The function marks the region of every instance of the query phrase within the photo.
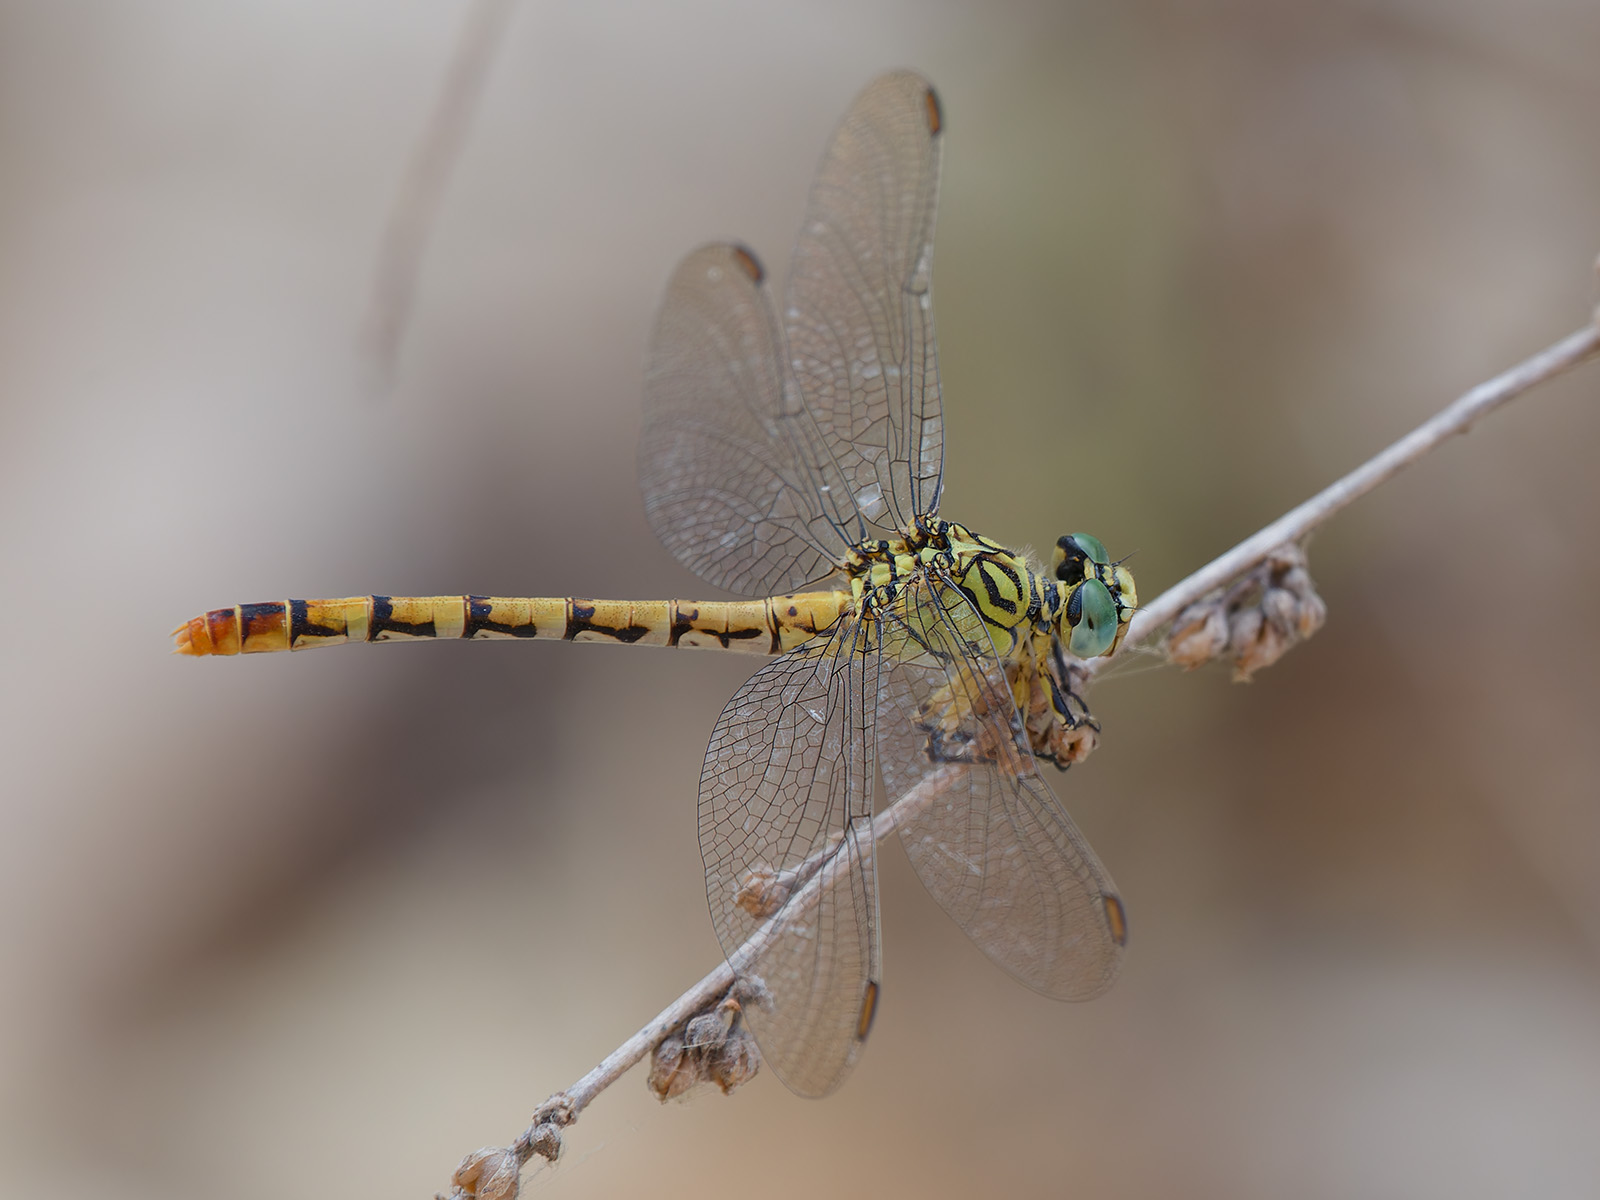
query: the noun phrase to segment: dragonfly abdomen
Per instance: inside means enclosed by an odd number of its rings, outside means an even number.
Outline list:
[[[849,592],[825,591],[741,601],[619,601],[570,597],[514,598],[465,595],[430,597],[363,596],[337,599],[273,601],[212,610],[174,630],[176,652],[197,656],[286,651],[346,643],[447,639],[491,640],[524,638],[721,649],[766,655],[780,654],[832,625],[850,602]]]

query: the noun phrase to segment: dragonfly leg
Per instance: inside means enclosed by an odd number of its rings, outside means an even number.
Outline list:
[[[1081,723],[1086,725],[1096,733],[1100,733],[1100,727],[1091,714],[1086,702],[1073,686],[1075,673],[1066,660],[1059,640],[1051,638],[1051,654],[1054,671],[1047,673],[1051,683],[1053,705],[1069,729],[1077,729]],[[1078,711],[1073,713],[1074,703]]]
[[[1071,731],[1085,726],[1097,733],[1102,732],[1099,723],[1092,715],[1081,695],[1070,688],[1061,686],[1052,674],[1046,674],[1050,686],[1052,708],[1063,724]]]

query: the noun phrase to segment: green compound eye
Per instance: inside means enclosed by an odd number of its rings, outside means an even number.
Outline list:
[[[1102,542],[1093,536],[1083,533],[1076,533],[1070,535],[1092,562],[1102,565],[1107,565],[1109,561],[1108,553]]]
[[[1087,534],[1078,533],[1063,536],[1058,539],[1053,562],[1054,573],[1057,579],[1069,585],[1075,585],[1085,578],[1094,576],[1098,572],[1086,568],[1086,564],[1108,565],[1108,557],[1104,546],[1099,540]]]
[[[1105,654],[1113,643],[1118,627],[1117,607],[1108,589],[1097,579],[1088,579],[1076,590],[1068,604],[1067,617],[1072,627],[1069,642],[1070,653],[1079,658],[1088,659]]]

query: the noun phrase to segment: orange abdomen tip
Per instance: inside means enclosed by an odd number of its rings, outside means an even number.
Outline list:
[[[185,623],[173,631],[174,653],[196,656],[217,655],[237,655],[240,651],[240,643],[237,608],[224,608],[210,611]]]

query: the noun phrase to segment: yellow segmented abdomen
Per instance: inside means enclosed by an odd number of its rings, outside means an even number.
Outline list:
[[[211,610],[174,630],[175,652],[196,656],[285,651],[352,642],[377,642],[449,638],[481,640],[527,638],[722,649],[768,655],[783,653],[834,624],[851,603],[851,593],[833,590],[742,601],[621,601],[572,598],[510,598],[479,596],[395,597],[376,595],[337,599],[276,601]]]

